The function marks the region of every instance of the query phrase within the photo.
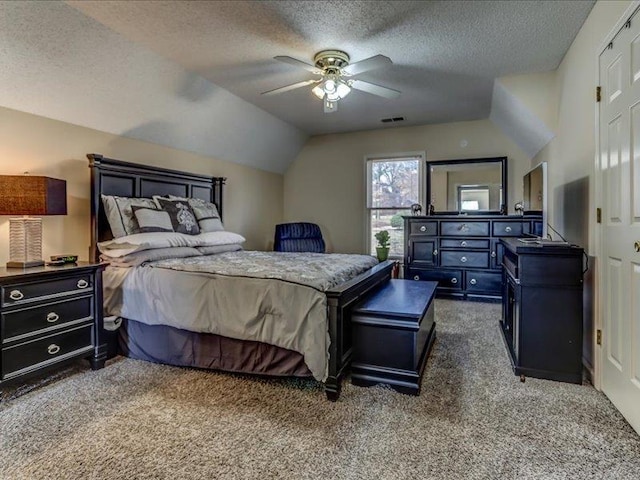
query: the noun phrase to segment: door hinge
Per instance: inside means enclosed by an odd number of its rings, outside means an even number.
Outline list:
[[[602,211],[600,207],[596,208],[596,220],[598,224],[600,224],[602,220]]]
[[[600,102],[601,100],[601,86],[597,86],[596,89],[596,102]]]
[[[597,345],[602,345],[602,330],[598,329],[596,333],[596,341]]]

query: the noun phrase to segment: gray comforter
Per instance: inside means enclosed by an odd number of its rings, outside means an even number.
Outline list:
[[[151,325],[160,324],[197,332],[212,333],[238,339],[259,341],[302,353],[309,369],[317,380],[324,381],[327,377],[329,340],[325,291],[349,280],[378,263],[373,257],[361,255],[266,252],[242,251],[203,256],[155,261],[135,268],[108,267],[104,273],[105,293],[105,313],[132,319]]]

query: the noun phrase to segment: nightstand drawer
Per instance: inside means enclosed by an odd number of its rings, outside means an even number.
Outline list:
[[[513,237],[521,237],[523,234],[523,222],[509,222],[493,221],[493,236],[498,237],[506,236]]]
[[[86,296],[81,298],[76,298],[63,301],[16,310],[10,312],[2,313],[2,343],[12,342],[22,337],[37,333],[45,329],[56,329],[75,322],[92,319],[92,296]]]
[[[440,234],[443,236],[489,236],[489,229],[490,221],[441,221],[441,230]]]
[[[22,374],[29,370],[34,370],[83,353],[89,353],[93,350],[92,339],[92,324],[81,327],[2,349],[2,376],[3,380]]]
[[[452,251],[441,251],[441,261],[440,265],[443,267],[464,267],[487,268],[489,267],[489,252]]]
[[[50,297],[69,295],[77,292],[88,291],[92,290],[92,274],[80,275],[26,283],[19,283],[6,285],[2,287],[2,306],[7,306],[25,303],[40,300],[44,300]]]

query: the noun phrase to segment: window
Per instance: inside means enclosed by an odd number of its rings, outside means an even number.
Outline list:
[[[374,235],[381,230],[387,230],[390,235],[390,257],[402,257],[404,253],[404,223],[401,215],[411,215],[411,205],[417,203],[424,205],[422,194],[422,175],[424,159],[424,154],[414,154],[412,155],[401,155],[384,158],[367,158],[367,198],[368,220],[367,237],[369,252],[375,256],[377,243]]]

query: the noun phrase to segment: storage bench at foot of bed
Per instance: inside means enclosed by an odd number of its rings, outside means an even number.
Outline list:
[[[419,395],[422,375],[436,335],[434,313],[434,301],[437,282],[429,282],[406,280],[391,280],[354,307],[352,315],[353,341],[354,349],[351,372],[352,384],[360,386],[369,386],[381,383],[387,384],[399,392],[415,395]]]

